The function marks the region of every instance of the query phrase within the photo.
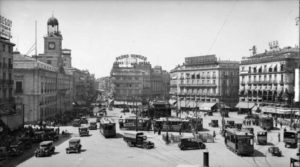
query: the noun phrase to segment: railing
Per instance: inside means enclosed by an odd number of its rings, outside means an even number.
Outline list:
[[[206,83],[189,84],[185,83],[181,84],[183,83],[180,83],[179,86],[184,87],[216,87],[217,85],[216,84],[208,83],[204,84]]]

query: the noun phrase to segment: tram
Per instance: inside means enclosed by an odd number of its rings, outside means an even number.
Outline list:
[[[140,117],[136,118],[136,116],[126,116],[128,117],[120,118],[119,121],[120,129],[129,130],[136,130],[136,128],[139,130],[144,130],[142,131],[151,130],[151,120],[148,118],[144,118]],[[138,126],[136,126],[136,121],[137,123]]]
[[[267,145],[267,132],[265,131],[261,131],[257,132],[257,141],[256,141],[258,145]]]
[[[155,118],[166,117],[170,117],[171,115],[171,106],[168,102],[164,101],[154,101],[149,104],[149,108],[147,112],[146,111],[146,116],[150,118]]]
[[[273,129],[274,124],[273,123],[273,119],[274,118],[270,117],[263,116],[259,118],[259,125],[262,129],[266,130],[270,130]]]
[[[285,147],[294,148],[298,147],[297,146],[298,141],[297,137],[299,132],[300,134],[300,132],[294,131],[285,131],[283,134],[283,142],[285,143]]]
[[[154,128],[159,129],[161,129],[161,131],[169,131],[180,132],[178,131],[185,132],[192,132],[192,127],[190,123],[190,120],[186,119],[175,118],[169,117],[171,118],[163,117],[162,118],[156,119],[154,124]]]
[[[116,135],[116,125],[112,119],[107,117],[102,117],[100,120],[100,132],[103,136],[107,138],[111,137],[115,137]]]
[[[253,155],[254,151],[254,138],[253,134],[250,133],[242,130],[232,129],[234,128],[227,128],[225,132],[225,144],[227,147],[238,155]]]

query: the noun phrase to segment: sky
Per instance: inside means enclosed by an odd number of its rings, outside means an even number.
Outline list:
[[[185,57],[198,56],[210,54],[214,54],[222,60],[233,60],[240,61],[243,57],[250,56],[250,49],[255,44],[259,53],[269,49],[269,42],[277,40],[280,47],[299,45],[299,28],[296,24],[296,19],[299,14],[299,2],[295,0],[285,0],[279,1],[265,0],[230,0],[200,1],[192,0],[188,1],[178,0],[144,0],[140,1],[134,0],[113,1],[103,0],[90,0],[86,1],[80,0],[71,1],[71,0],[54,1],[46,0],[35,1],[29,0],[0,0],[0,15],[12,20],[12,41],[16,44],[15,48],[23,54],[27,53],[35,41],[35,21],[37,21],[37,33],[38,53],[44,53],[44,37],[47,32],[47,20],[53,15],[59,20],[59,28],[63,36],[63,48],[72,49],[72,66],[81,69],[87,69],[97,77],[109,76],[115,57],[126,54],[138,54],[147,57],[152,66],[159,65],[164,69],[169,71],[179,64],[183,63]]]

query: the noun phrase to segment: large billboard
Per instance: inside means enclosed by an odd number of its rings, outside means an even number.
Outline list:
[[[295,102],[299,102],[300,96],[300,69],[298,68],[296,68],[295,71],[295,92],[294,90],[295,94],[294,99]]]
[[[0,37],[6,39],[10,39],[11,37],[11,33],[12,21],[0,15]]]

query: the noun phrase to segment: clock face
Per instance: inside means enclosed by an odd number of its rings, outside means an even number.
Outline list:
[[[52,50],[56,49],[55,48],[55,43],[53,42],[49,42],[48,44],[48,48]]]

